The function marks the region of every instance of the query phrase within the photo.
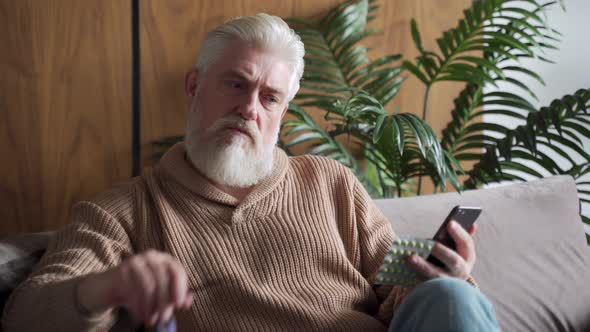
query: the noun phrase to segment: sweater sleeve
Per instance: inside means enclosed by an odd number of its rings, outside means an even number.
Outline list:
[[[85,316],[78,309],[74,295],[75,285],[81,277],[90,273],[104,271],[119,264],[123,258],[132,253],[132,245],[127,233],[122,225],[100,206],[90,202],[82,202],[75,205],[72,211],[72,222],[54,236],[50,241],[47,251],[28,279],[13,292],[5,308],[2,322],[5,331],[106,331],[115,322],[115,314],[111,312],[103,315],[91,317]]]
[[[395,236],[390,223],[378,208],[363,187],[361,183],[355,180],[354,183],[354,206],[359,237],[361,257],[361,271],[370,283],[373,283],[378,270]],[[375,285],[374,288],[376,296],[379,302],[377,317],[388,325],[394,313],[406,297],[412,290],[412,288],[396,286],[387,286]]]
[[[378,270],[395,236],[395,235],[389,222],[375,204],[360,182],[355,179],[354,184],[354,204],[355,216],[358,233],[360,252],[361,272],[371,283]]]

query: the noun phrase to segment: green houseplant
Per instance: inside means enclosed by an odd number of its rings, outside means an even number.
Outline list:
[[[286,150],[304,142],[311,147],[305,152],[331,157],[352,168],[374,196],[382,197],[420,194],[422,177],[430,177],[438,189],[444,190],[447,182],[457,189],[474,188],[486,183],[569,173],[576,180],[581,202],[590,203],[590,183],[583,178],[590,170],[590,156],[584,149],[581,138],[590,138],[589,122],[590,89],[581,89],[553,101],[550,105],[536,109],[528,99],[537,97],[517,76],[528,75],[544,83],[538,74],[515,63],[526,57],[551,62],[543,56],[545,50],[554,48],[560,34],[548,26],[542,11],[558,3],[529,0],[489,0],[475,1],[455,27],[445,32],[437,39],[438,51],[424,49],[416,21],[411,22],[412,37],[419,54],[415,59],[404,59],[399,55],[390,55],[371,61],[367,58],[367,49],[359,43],[376,30],[366,27],[376,14],[377,7],[372,0],[349,0],[333,9],[317,23],[297,18],[288,20],[306,44],[306,70],[302,83],[302,89],[288,110],[296,119],[285,123],[286,130],[282,142]],[[428,96],[433,85],[442,81],[464,82],[465,87],[454,101],[454,109],[437,111],[451,112],[452,120],[443,131],[440,140],[424,120],[429,109]],[[409,113],[386,114],[384,108],[402,87],[404,74],[416,76],[426,87],[421,118]],[[516,128],[509,128],[499,123],[481,121],[483,115],[498,114],[521,122]],[[486,87],[501,82],[515,86],[522,93],[487,92]],[[321,112],[329,126],[324,129],[309,115],[313,112]],[[559,166],[554,155],[565,159],[570,167]],[[470,161],[474,166],[463,170],[464,161]],[[351,150],[361,151],[354,158]],[[461,182],[457,174],[465,174]],[[590,220],[585,216],[581,216],[587,224]]]

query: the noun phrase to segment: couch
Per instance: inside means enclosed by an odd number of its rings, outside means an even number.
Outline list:
[[[477,260],[473,274],[482,291],[489,297],[495,306],[499,322],[503,331],[590,331],[590,250],[586,242],[583,225],[579,216],[580,206],[574,181],[569,176],[558,176],[530,182],[480,190],[396,199],[378,200],[377,204],[393,224],[397,234],[424,237],[432,237],[452,207],[456,205],[480,206],[484,209],[478,220],[478,229],[475,237]]]
[[[486,189],[395,199],[375,200],[377,204],[389,219],[398,235],[414,236],[431,238],[452,207],[456,205],[480,206],[484,209],[478,221],[478,230],[475,237],[478,258],[473,274],[481,289],[494,303],[502,331],[590,331],[590,250],[586,243],[582,222],[579,216],[580,207],[574,182],[569,176],[559,176],[530,182]],[[46,245],[50,233],[25,235],[0,242],[0,293],[4,299],[13,287],[25,277],[39,257]]]

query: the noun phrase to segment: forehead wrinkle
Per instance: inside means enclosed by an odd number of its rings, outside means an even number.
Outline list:
[[[282,84],[282,74],[273,73],[277,70],[281,73],[285,65],[284,61],[277,55],[277,50],[271,51],[255,46],[236,41],[229,47],[225,50],[221,62],[227,68],[221,73],[221,77],[235,76],[241,79],[258,84],[262,83],[262,87],[267,91],[278,94],[286,99],[289,88],[289,83]],[[290,72],[289,67],[286,72]],[[257,56],[252,57],[253,53]]]
[[[236,61],[236,65],[229,69],[232,71],[244,77],[244,78],[253,79],[257,76],[259,76],[260,70],[259,68],[260,64],[251,61],[247,61],[240,60]]]
[[[260,77],[258,77],[254,74],[255,70],[245,70],[242,68],[231,68],[222,74],[222,77],[234,77],[246,80],[252,82],[260,82]],[[267,84],[263,82],[261,82],[262,87],[266,90],[270,91],[270,92],[279,94],[282,96],[286,96],[286,92],[279,87],[271,84]],[[255,66],[252,67],[255,68]]]

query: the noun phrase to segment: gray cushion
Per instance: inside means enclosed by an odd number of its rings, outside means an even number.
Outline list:
[[[21,282],[25,279],[45,251],[51,233],[31,233],[3,239],[0,242],[0,312],[2,312],[5,303],[12,290]]]
[[[590,253],[585,240],[583,225],[579,216],[579,203],[574,182],[570,177],[562,176],[525,183],[480,190],[396,199],[378,200],[377,204],[390,220],[397,234],[431,238],[453,206],[458,205],[482,206],[483,211],[478,221],[478,230],[475,236],[476,248],[478,257],[473,274],[481,289],[494,303],[502,330],[507,331],[590,331]]]

